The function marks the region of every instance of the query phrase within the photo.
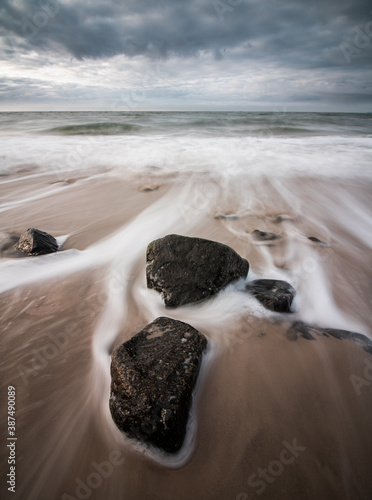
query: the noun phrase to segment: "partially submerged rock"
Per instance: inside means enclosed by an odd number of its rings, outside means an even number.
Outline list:
[[[161,186],[157,184],[149,184],[151,185],[140,186],[138,189],[138,191],[143,192],[152,192],[158,190]]]
[[[40,255],[52,253],[58,251],[58,243],[54,237],[47,233],[34,228],[29,228],[26,232],[22,234],[17,245],[14,247],[18,250],[29,255]]]
[[[177,307],[184,304],[200,301],[215,294],[231,282],[242,277],[246,278],[249,268],[248,261],[242,258],[231,248],[223,244],[205,239],[188,237],[173,234],[151,242],[147,249],[147,262],[146,271],[148,288],[152,288],[161,293],[167,307]]]
[[[288,283],[281,280],[259,279],[251,282],[246,285],[246,290],[253,295],[268,309],[278,312],[291,312],[291,307],[293,299],[296,293],[295,289]]]
[[[301,337],[307,340],[316,340],[316,338],[321,336],[328,337],[332,337],[341,340],[347,339],[359,344],[364,350],[370,354],[372,354],[372,342],[369,338],[362,334],[350,331],[340,329],[322,328],[305,323],[301,321],[298,321],[293,323],[287,332],[287,339],[294,341]]]
[[[327,243],[321,240],[316,237],[312,236],[308,237],[309,240],[320,245],[324,246],[328,246]]]
[[[184,441],[193,391],[201,364],[202,354],[207,345],[207,340],[202,334],[188,324],[165,317],[160,317],[150,324],[128,341],[117,347],[112,353],[110,409],[113,420],[118,427],[129,436],[143,442],[151,444],[169,453],[175,453],[180,449]]]
[[[271,241],[276,240],[281,238],[281,235],[276,233],[261,231],[257,229],[253,231],[252,230],[252,235],[256,241]]]
[[[226,212],[228,213],[218,213],[213,217],[218,220],[225,219],[232,219],[234,220],[239,218],[238,214],[234,213]]]
[[[270,220],[275,223],[280,223],[291,220],[296,220],[298,216],[296,215],[298,214],[281,214],[274,216],[270,217]]]

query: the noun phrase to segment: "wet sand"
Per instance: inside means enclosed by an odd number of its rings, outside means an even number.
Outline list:
[[[11,385],[16,387],[17,446],[16,494],[9,493],[2,482],[2,498],[51,500],[61,498],[187,500],[191,499],[244,500],[255,498],[280,499],[369,499],[372,495],[371,461],[372,457],[372,356],[352,341],[320,336],[313,340],[289,340],[286,333],[293,321],[302,320],[321,326],[354,330],[372,336],[371,300],[370,187],[364,183],[317,179],[288,179],[278,183],[265,179],[231,181],[204,175],[179,179],[150,174],[126,181],[107,175],[67,182],[48,176],[3,184],[3,203],[19,202],[34,191],[43,196],[2,211],[0,230],[5,240],[8,234],[19,234],[32,225],[57,237],[69,235],[60,254],[38,258],[10,260],[4,253],[0,302],[2,321],[2,393]],[[192,416],[197,428],[186,460],[167,460],[155,453],[150,454],[120,434],[108,412],[110,351],[162,314],[190,323],[208,337],[212,355],[199,385]],[[211,239],[228,244],[251,263],[248,277],[287,278],[297,289],[293,315],[270,313],[242,291],[243,284],[235,284],[207,302],[173,310],[165,308],[156,292],[145,289],[145,249],[148,241],[172,232]],[[281,236],[276,241],[258,242],[251,236],[254,229],[273,232]],[[1,423],[6,422],[6,406],[2,406]],[[111,463],[100,471],[96,468],[103,462]],[[6,456],[1,470],[7,472]],[[308,239],[316,236],[322,243]]]

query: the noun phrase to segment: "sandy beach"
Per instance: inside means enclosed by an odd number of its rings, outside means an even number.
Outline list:
[[[372,297],[368,222],[355,214],[369,214],[371,185],[365,182],[307,178],[289,178],[275,182],[266,177],[229,179],[207,174],[170,176],[150,171],[126,180],[105,173],[56,179],[52,174],[22,180],[24,172],[2,177],[3,209],[0,228],[3,242],[1,311],[2,321],[2,392],[10,385],[16,387],[17,443],[17,491],[12,498],[48,500],[62,498],[181,500],[246,500],[254,498],[353,499],[370,498],[372,491],[370,467],[372,455],[372,355],[352,340],[315,335],[316,340],[289,340],[287,331],[296,320],[323,327],[351,330],[370,337],[372,329],[370,309]],[[192,438],[179,457],[165,457],[159,452],[148,450],[126,438],[115,426],[108,411],[110,354],[114,346],[128,339],[159,315],[186,321],[207,337],[210,349],[197,388],[192,414]],[[285,278],[297,289],[293,314],[279,314],[264,309],[256,300],[245,293],[241,282],[234,283],[207,302],[167,310],[158,294],[145,288],[145,248],[152,239],[171,233],[202,237],[228,244],[250,263],[249,277]],[[9,257],[8,235],[19,235],[29,227],[37,227],[65,240],[60,251],[52,255],[14,259]],[[256,241],[251,234],[256,229],[281,235],[275,242]],[[7,421],[3,407],[2,422]],[[26,201],[33,194],[37,199]]]

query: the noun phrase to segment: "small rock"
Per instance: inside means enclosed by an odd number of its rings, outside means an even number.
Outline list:
[[[155,446],[169,453],[175,453],[180,449],[184,441],[193,391],[201,365],[203,351],[207,348],[207,341],[204,336],[188,324],[165,317],[159,317],[128,341],[117,347],[112,353],[110,411],[115,424],[130,437]],[[188,342],[182,342],[186,338]]]
[[[236,214],[234,213],[218,213],[213,217],[217,220],[226,219],[230,219],[234,220],[239,218],[240,217]]]
[[[154,184],[152,185],[148,185],[139,187],[138,190],[142,192],[152,192],[158,190],[160,187],[160,185]]]
[[[58,243],[54,237],[47,233],[34,228],[29,228],[26,232],[22,234],[17,245],[15,245],[15,249],[19,250],[30,255],[40,255],[52,253],[58,251]]]
[[[364,350],[370,354],[372,354],[372,342],[369,338],[362,334],[350,331],[327,328],[322,328],[305,323],[301,321],[298,321],[293,323],[287,332],[287,339],[294,341],[301,337],[307,340],[316,340],[316,337],[324,336],[325,337],[332,337],[341,340],[347,339],[359,344]]]
[[[280,223],[291,220],[295,220],[297,217],[296,215],[282,214],[280,215],[270,217],[271,221],[275,223]]]
[[[259,279],[251,282],[246,285],[246,290],[253,295],[268,309],[278,312],[291,312],[291,305],[296,292],[294,288],[288,283],[281,280]]]
[[[252,234],[255,240],[262,241],[270,241],[280,239],[282,236],[278,234],[274,233],[261,231],[257,229],[253,231]]]
[[[311,236],[307,238],[309,239],[309,240],[320,245],[324,246],[328,246],[327,243],[326,243],[319,239],[315,237]]]
[[[247,275],[249,268],[248,261],[242,258],[231,248],[223,244],[205,239],[188,237],[173,234],[149,243],[147,250],[147,264],[146,268],[147,282],[147,287],[154,289],[162,294],[166,306],[175,307],[185,304],[199,301],[215,294],[231,282]]]

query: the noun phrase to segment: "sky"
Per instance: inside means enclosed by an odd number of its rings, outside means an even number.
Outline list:
[[[102,0],[0,0],[0,111],[27,110],[110,110],[115,111],[158,110],[309,111],[372,112],[372,4],[369,0]]]

